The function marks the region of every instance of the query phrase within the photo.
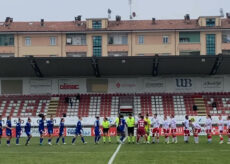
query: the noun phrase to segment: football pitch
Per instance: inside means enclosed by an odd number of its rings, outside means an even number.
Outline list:
[[[104,144],[101,140],[99,145],[95,145],[94,142],[93,137],[86,137],[87,144],[83,145],[80,141],[80,138],[77,139],[76,145],[70,145],[72,138],[68,137],[66,140],[67,145],[62,145],[61,141],[59,145],[55,145],[49,146],[47,143],[47,139],[45,139],[42,146],[39,145],[39,138],[32,138],[31,142],[29,146],[24,146],[25,138],[21,138],[19,147],[15,145],[15,139],[13,139],[10,147],[7,147],[5,143],[5,139],[2,139],[2,143],[0,146],[0,164],[71,164],[107,164],[119,145],[116,143],[116,139],[112,138],[113,143],[109,144],[110,143]],[[230,153],[230,145],[225,144],[219,145],[219,137],[213,137],[213,144],[207,144],[205,137],[200,137],[200,144],[194,144],[192,136],[190,139],[190,143],[186,145],[183,141],[183,137],[178,137],[179,143],[177,144],[164,144],[162,136],[160,144],[127,144],[122,145],[115,157],[113,164],[226,164],[230,163],[229,155]]]

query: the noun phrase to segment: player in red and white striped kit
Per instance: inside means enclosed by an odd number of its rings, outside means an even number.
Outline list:
[[[189,142],[190,131],[189,130],[189,117],[187,114],[185,117],[185,121],[182,123],[184,127],[184,142],[187,143]]]
[[[228,140],[227,144],[230,144],[230,116],[228,116],[227,121],[227,128]]]
[[[153,140],[152,142],[154,145],[155,141],[155,139],[157,143],[159,143],[160,129],[160,122],[158,118],[157,119],[157,114],[154,114],[154,118],[152,122],[153,128],[152,132]]]
[[[224,140],[223,136],[224,126],[224,120],[223,120],[221,115],[219,116],[218,125],[219,132],[220,142],[218,143],[223,144]]]
[[[199,134],[201,131],[201,125],[200,127],[199,123],[195,122],[195,120],[193,117],[190,121],[189,119],[190,126],[192,127],[194,139],[194,141],[197,145],[199,142]]]
[[[207,115],[207,117],[205,118],[207,118],[205,123],[205,127],[208,141],[208,143],[211,143],[212,141],[212,122],[211,115]]]
[[[170,128],[169,130],[170,123],[168,119],[167,120],[167,116],[164,116],[164,120],[162,124],[162,126],[165,138],[165,143],[169,144],[169,134]]]
[[[174,115],[171,115],[170,119],[171,117],[170,124],[171,131],[172,137],[172,143],[177,143],[176,129],[177,128],[176,125],[176,121],[174,117]]]
[[[145,125],[147,125],[147,123],[144,119],[144,116],[140,116],[140,121],[139,119],[137,125],[138,123],[137,131],[137,145],[139,143],[140,137],[145,137],[146,143],[148,143],[148,140],[147,135],[145,131]]]

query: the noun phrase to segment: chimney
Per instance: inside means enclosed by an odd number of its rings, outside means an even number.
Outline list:
[[[156,18],[152,18],[152,24],[156,24]]]
[[[13,18],[9,17],[6,17],[5,21],[4,25],[5,23],[5,26],[9,26],[13,21]]]
[[[81,15],[77,15],[79,16],[75,17],[75,22],[78,26],[82,26],[83,24],[84,23],[80,20],[82,20],[82,16]]]
[[[188,14],[187,13],[184,17],[184,21],[187,23],[190,23],[190,15]]]
[[[226,18],[229,19],[230,19],[230,12],[226,13]]]
[[[44,19],[41,19],[40,24],[42,26],[44,26]]]
[[[116,18],[116,22],[118,26],[121,20],[121,16],[117,15]]]

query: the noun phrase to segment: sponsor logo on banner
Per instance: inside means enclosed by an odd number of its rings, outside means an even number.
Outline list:
[[[63,85],[60,85],[60,89],[77,89],[75,90],[79,89],[79,85],[77,84],[68,84],[64,83]]]
[[[164,91],[165,87],[165,83],[163,79],[145,79],[144,82],[144,86],[143,90],[144,88],[146,92],[160,91]]]
[[[31,128],[31,135],[34,137],[39,137],[40,135],[39,130],[38,132],[38,128]],[[53,136],[55,136],[55,137],[59,136],[59,128],[54,128],[53,131]],[[25,132],[23,127],[22,130],[21,137],[27,137],[26,133]],[[15,137],[16,135],[16,131],[15,127],[12,131],[12,136]],[[48,131],[46,127],[45,130],[44,136],[47,137],[48,137]],[[3,137],[6,137],[6,133],[4,128],[3,131]],[[64,136],[66,136],[66,128],[64,128]]]
[[[59,93],[77,93],[75,92],[81,93],[85,93],[86,91],[86,80],[84,79],[61,79],[63,80],[59,80],[58,89],[59,89]]]
[[[136,84],[133,84],[129,83],[131,84],[126,83],[122,84],[119,82],[117,82],[116,85],[117,88],[123,88],[121,87],[130,88],[136,87]]]
[[[192,79],[180,78],[181,79],[176,79],[176,87],[181,88],[191,88],[193,86],[192,83]]]
[[[111,127],[109,130],[110,137],[111,136],[116,136],[117,132],[116,127]],[[93,128],[92,126],[91,131],[91,136],[95,136],[94,126]],[[103,135],[103,129],[101,126],[100,130],[100,134]]]
[[[203,82],[203,88],[207,88],[222,89],[223,87],[223,78],[210,78],[208,79],[206,81],[206,78]]]
[[[69,136],[75,136],[75,134],[76,128],[67,128],[67,132],[66,135]],[[91,136],[91,128],[83,128],[82,135],[85,136]]]

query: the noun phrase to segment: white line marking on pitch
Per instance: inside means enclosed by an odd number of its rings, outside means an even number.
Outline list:
[[[110,159],[108,163],[108,164],[112,164],[114,160],[120,149],[122,145],[123,144],[119,144],[119,145],[114,153]],[[124,143],[126,139],[125,137],[124,141]]]

